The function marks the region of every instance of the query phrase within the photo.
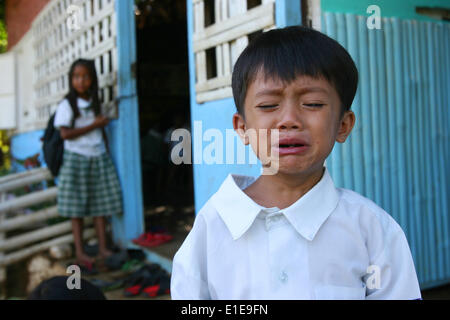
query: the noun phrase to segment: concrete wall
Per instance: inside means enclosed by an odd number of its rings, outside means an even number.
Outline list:
[[[16,117],[17,121],[16,134],[32,131],[38,129],[35,122],[36,116],[36,110],[34,104],[35,100],[34,79],[34,52],[32,36],[31,32],[27,32],[21,39],[12,50],[15,54],[15,59],[16,81],[15,85],[16,89]]]

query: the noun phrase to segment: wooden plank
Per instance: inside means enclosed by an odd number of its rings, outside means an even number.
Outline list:
[[[0,242],[0,251],[7,251],[23,247],[30,244],[42,241],[51,237],[65,233],[70,232],[72,227],[71,221],[66,221],[61,223],[33,231],[10,238],[5,239]]]
[[[214,24],[208,27],[201,31],[197,32],[193,35],[193,41],[197,42],[206,40],[212,37],[225,32],[229,30],[240,26],[251,21],[259,19],[263,17],[274,16],[274,3],[268,3],[268,4],[261,6],[256,7],[246,12],[235,13],[234,15],[230,15],[230,18],[224,21],[219,24]]]
[[[205,51],[203,51],[196,54],[195,53],[196,58],[197,82],[200,84],[206,82],[207,79],[206,74],[206,55]]]
[[[16,179],[8,182],[2,183],[0,183],[0,193],[9,191],[13,190],[32,184],[40,182],[47,180],[53,179],[53,177],[50,171],[46,169],[45,171],[40,171],[32,175],[29,175],[24,177],[20,179]]]
[[[37,169],[33,169],[18,173],[11,174],[4,176],[0,178],[0,185],[4,184],[2,183],[10,182],[10,181],[24,178],[35,175],[41,174],[49,171],[48,170],[47,168],[35,168]]]
[[[232,69],[239,56],[247,45],[248,44],[248,40],[247,36],[245,36],[240,38],[239,38],[232,42],[231,43],[231,69]]]
[[[200,32],[204,29],[205,23],[205,19],[204,21],[205,16],[204,7],[204,1],[202,1],[198,3],[198,11],[197,18],[196,18],[198,23],[196,32]]]
[[[215,46],[222,43],[228,42],[232,40],[236,39],[251,33],[265,28],[274,24],[275,23],[273,12],[272,13],[254,20],[249,21],[232,29],[227,31],[194,43],[194,52],[202,51]]]
[[[231,85],[231,75],[226,75],[228,76],[223,76],[208,80],[208,81],[201,83],[197,84],[196,87],[196,91],[198,92],[202,92],[211,90]]]
[[[215,24],[220,23],[222,21],[221,14],[221,0],[214,0],[215,4],[214,5],[215,13],[214,11],[215,17]]]
[[[5,219],[2,222],[1,220],[4,215],[0,215],[0,233],[13,230],[22,227],[28,226],[51,218],[58,217],[59,215],[58,211],[57,206],[52,206],[52,207],[44,209],[28,214],[13,218]]]
[[[230,46],[228,42],[227,42],[222,45],[223,51],[223,55],[224,71],[224,75],[230,75],[232,74],[231,65],[230,50]]]
[[[226,87],[228,88],[224,88],[205,92],[198,93],[196,96],[197,102],[200,103],[231,97],[232,97],[232,91],[231,87]]]
[[[58,79],[63,74],[67,74],[71,66],[67,64],[65,66],[60,68],[54,73],[50,73],[44,76],[39,78],[34,84],[34,88],[36,89],[46,84],[51,81]],[[91,59],[115,49],[115,45],[113,41],[105,42],[97,46],[93,49],[88,49],[88,51],[84,52],[83,56]],[[46,97],[39,100],[46,99],[46,101],[52,101],[55,99],[51,97]]]
[[[57,187],[51,187],[51,188],[41,191],[34,192],[5,202],[0,203],[0,215],[9,212],[20,209],[29,207],[33,205],[41,203],[45,201],[55,200],[57,196]]]
[[[45,52],[36,60],[35,64],[38,65],[43,63],[47,60],[49,55],[52,55],[59,51],[61,51],[65,45],[78,38],[82,37],[85,32],[89,30],[88,34],[93,36],[89,38],[89,48],[91,47],[92,41],[92,37],[95,37],[95,43],[98,44],[98,30],[96,35],[92,35],[90,31],[93,26],[95,28],[96,24],[98,28],[99,21],[102,21],[109,16],[114,17],[114,8],[113,6],[106,9],[102,10],[102,12],[95,16],[89,19],[87,23],[82,26],[84,27],[80,29],[71,33],[67,38],[63,38],[63,41],[60,41],[56,46]],[[36,38],[35,41],[36,45],[39,45],[46,36],[46,35],[40,38]],[[67,28],[65,21],[62,24],[63,28]],[[116,21],[113,19],[114,25]],[[48,31],[51,32],[51,30]]]
[[[222,0],[221,3],[221,21],[224,21],[228,19],[229,18],[228,5],[228,0]]]
[[[215,49],[216,53],[216,63],[217,73],[217,77],[222,77],[224,73],[223,66],[223,60],[222,49],[222,45],[218,45]]]
[[[246,10],[245,9],[243,10],[242,2],[246,2],[247,1],[237,0],[227,0],[229,5],[229,15],[230,17],[234,17],[240,14],[245,13]]]
[[[13,253],[5,255],[0,261],[0,268],[20,261],[26,258],[35,254],[46,250],[53,246],[68,243],[73,243],[73,234],[68,234],[42,243],[34,245],[24,249],[19,250]],[[86,240],[91,238],[95,236],[95,232],[93,228],[88,228],[83,233],[83,238]]]
[[[0,299],[5,299],[6,295],[6,268],[1,266],[0,267]],[[6,194],[1,192],[0,193],[0,203],[4,202],[6,199]],[[0,243],[2,240],[3,242],[6,237],[6,233],[0,231]],[[3,215],[0,215],[0,226],[4,221],[5,219]],[[3,252],[0,252],[0,261],[2,261],[5,257]]]

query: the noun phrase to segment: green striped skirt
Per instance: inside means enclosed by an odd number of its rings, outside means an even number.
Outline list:
[[[107,216],[122,213],[122,197],[120,185],[114,166],[108,153],[95,157],[88,157],[65,150],[63,158],[63,163],[59,173],[58,192],[57,200],[59,215],[66,217],[70,217]]]

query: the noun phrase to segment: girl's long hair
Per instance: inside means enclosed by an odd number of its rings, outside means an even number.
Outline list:
[[[75,89],[72,84],[72,79],[74,71],[76,66],[81,65],[85,66],[87,68],[92,81],[91,86],[88,91],[89,96],[92,101],[91,106],[96,116],[100,114],[100,108],[98,79],[94,60],[82,59],[78,59],[72,63],[69,73],[69,92],[65,97],[69,102],[71,106],[74,116],[75,120],[80,114],[78,107],[77,101],[78,95]]]

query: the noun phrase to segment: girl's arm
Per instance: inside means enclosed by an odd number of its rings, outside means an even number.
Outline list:
[[[93,123],[87,126],[79,128],[70,128],[61,126],[60,129],[61,138],[65,140],[72,140],[77,138],[91,131],[96,129],[101,128],[107,125],[109,121],[105,116],[101,115],[96,117]]]

